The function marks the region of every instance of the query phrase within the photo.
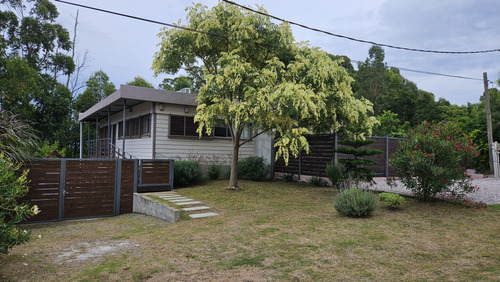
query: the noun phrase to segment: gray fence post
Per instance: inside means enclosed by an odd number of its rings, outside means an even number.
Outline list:
[[[387,178],[389,174],[389,132],[386,136],[385,141],[386,141],[385,144],[385,177]]]
[[[170,170],[169,172],[170,176],[169,178],[171,186],[171,189],[173,192],[174,188],[174,166],[175,164],[173,159],[171,160],[170,161],[169,170]]]
[[[134,179],[133,183],[134,187],[133,188],[133,192],[136,193],[137,191],[138,186],[139,182],[139,161],[138,159],[134,159],[134,175],[133,179]]]
[[[120,214],[121,190],[121,183],[122,169],[123,159],[116,159],[115,162],[115,178],[114,205],[114,214],[115,216]]]
[[[298,176],[298,177],[299,182],[301,177],[302,171],[302,151],[300,151],[299,154],[299,161]]]
[[[63,220],[64,218],[64,206],[65,196],[66,190],[65,192],[66,184],[66,159],[61,159],[60,171],[59,192],[58,214],[58,220]]]
[[[334,140],[333,147],[336,151],[337,148],[338,150],[338,137],[337,133],[334,133]],[[334,164],[338,164],[338,154],[335,150],[334,154]]]

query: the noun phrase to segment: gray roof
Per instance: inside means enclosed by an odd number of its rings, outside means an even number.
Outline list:
[[[108,116],[108,109],[111,115],[121,112],[125,103],[127,109],[144,102],[154,102],[168,104],[172,104],[190,106],[197,106],[196,99],[197,95],[195,94],[149,88],[126,85],[120,85],[120,88],[116,91],[84,112],[79,114],[79,122],[83,121],[94,120],[98,117],[100,119]]]

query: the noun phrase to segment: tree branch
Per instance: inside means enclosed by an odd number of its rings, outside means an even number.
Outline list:
[[[240,144],[239,146],[242,146],[247,143],[253,140],[258,136],[271,130],[265,130],[267,131],[262,131],[251,137]]]

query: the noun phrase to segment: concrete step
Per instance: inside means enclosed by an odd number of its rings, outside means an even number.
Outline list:
[[[194,219],[201,218],[209,217],[213,216],[217,216],[218,214],[214,212],[205,212],[207,213],[191,214],[189,216]]]
[[[187,211],[196,211],[210,209],[210,207],[206,206],[194,206],[196,207],[192,207],[182,208],[182,210]]]
[[[170,199],[183,198],[183,196],[177,195],[168,196],[160,195],[161,196],[157,196],[163,199]]]
[[[184,202],[194,201],[193,199],[185,198],[180,199],[180,198],[178,199],[173,199],[175,200],[169,199],[168,200],[168,201],[173,203]]]
[[[183,202],[175,203],[175,204],[180,206],[187,205],[193,205],[200,204],[203,202],[197,201],[192,201],[188,202]]]

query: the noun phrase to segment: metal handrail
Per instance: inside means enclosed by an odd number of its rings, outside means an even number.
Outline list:
[[[102,154],[99,153],[104,149],[104,153],[103,155],[109,158],[116,158],[133,159],[137,159],[136,157],[113,144],[112,143],[110,138],[101,138],[99,139],[91,140],[87,142],[89,145],[89,150],[88,155],[95,155],[96,158],[99,158]]]
[[[116,146],[115,144],[109,143],[111,149],[112,148],[115,155],[115,152],[118,156],[122,156],[122,158],[126,158],[127,160],[127,156],[128,154],[128,159],[137,159],[137,157],[136,157],[125,151],[124,151]]]

